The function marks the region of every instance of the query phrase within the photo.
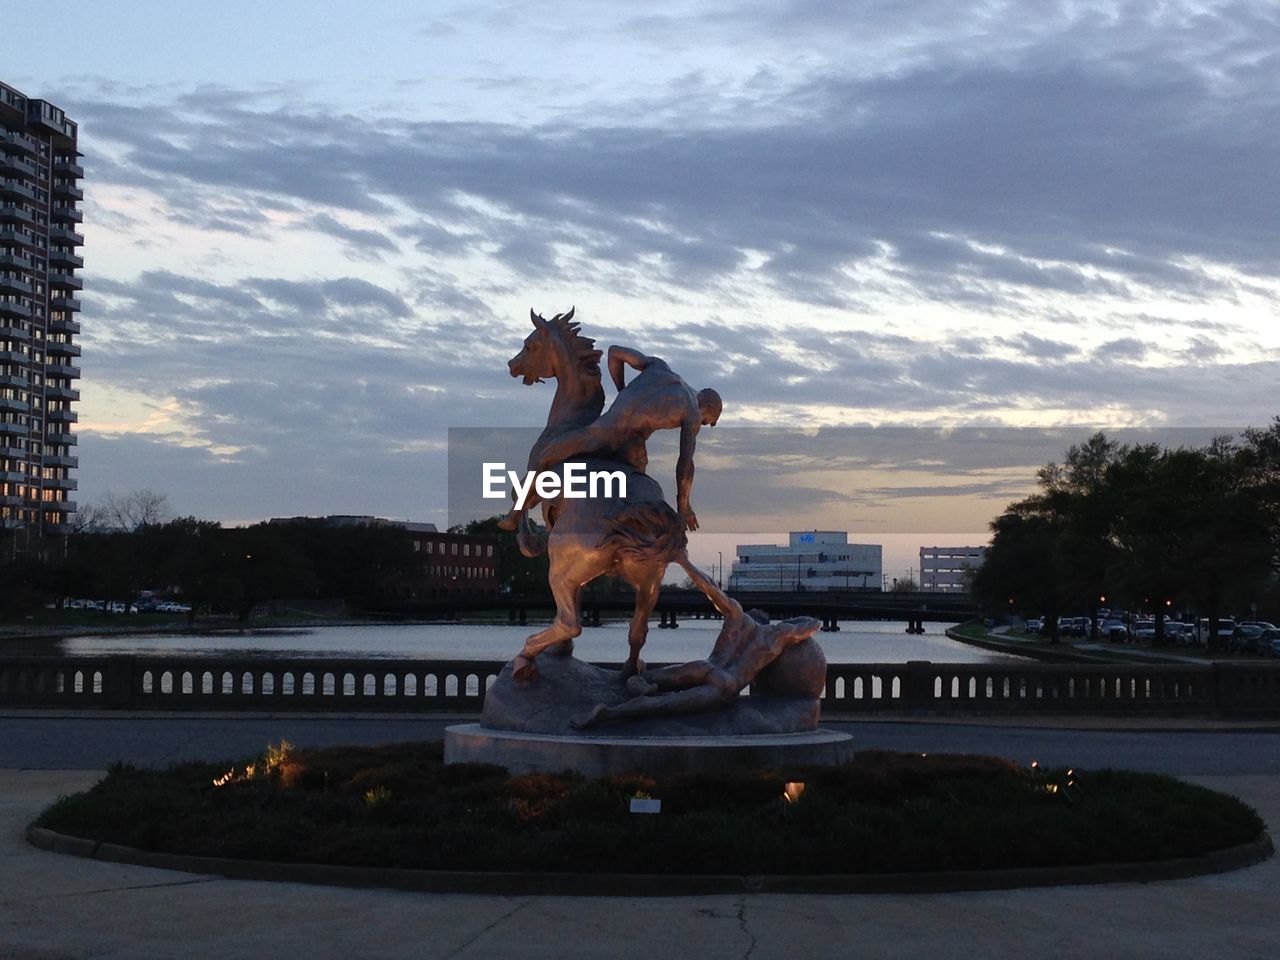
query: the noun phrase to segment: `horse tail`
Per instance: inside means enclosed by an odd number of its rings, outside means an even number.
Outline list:
[[[628,508],[609,520],[608,529],[599,546],[613,550],[619,558],[625,559],[670,561],[682,555],[687,546],[687,528],[682,518],[665,502],[639,504]]]
[[[517,530],[517,544],[520,551],[525,557],[531,558],[539,556],[546,552],[548,544],[547,532],[536,528],[530,519],[528,511],[521,511],[519,522]]]

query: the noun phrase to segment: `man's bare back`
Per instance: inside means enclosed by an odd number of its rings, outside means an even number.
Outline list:
[[[608,352],[608,371],[619,392],[607,411],[590,425],[561,434],[540,450],[530,468],[542,471],[583,454],[614,456],[645,473],[648,461],[646,442],[657,429],[680,429],[680,451],[677,463],[677,508],[690,530],[696,530],[699,524],[689,502],[693,478],[697,434],[703,425],[715,425],[721,412],[721,398],[711,389],[696,392],[662,360],[629,348],[613,345]],[[515,510],[500,525],[513,530],[519,518]],[[639,373],[628,385],[625,381],[625,370],[629,365]]]

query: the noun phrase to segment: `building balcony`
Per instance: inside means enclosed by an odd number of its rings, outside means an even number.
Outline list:
[[[51,224],[49,227],[49,237],[54,240],[76,246],[82,246],[84,243],[84,237],[69,227],[57,224]]]
[[[0,471],[0,482],[14,484],[25,484],[27,477],[25,473],[13,471]]]
[[[33,157],[38,156],[39,151],[37,142],[34,138],[18,132],[0,132],[0,148],[10,154],[21,154]]]
[[[22,177],[32,180],[37,178],[37,168],[35,164],[19,155],[0,152],[0,171],[6,175]]]
[[[81,279],[73,274],[62,272],[50,272],[48,275],[48,281],[51,286],[79,290],[83,289],[83,283]]]
[[[81,372],[78,367],[65,363],[51,362],[46,364],[45,370],[48,377],[59,377],[69,379],[77,379],[81,376]]]
[[[83,214],[77,209],[67,206],[53,206],[50,211],[50,220],[65,223],[70,222],[79,223],[83,221]]]
[[[0,411],[12,412],[24,414],[30,412],[30,405],[29,401],[3,397],[0,397]]]
[[[30,320],[33,316],[33,309],[31,306],[15,301],[0,299],[0,318],[18,318]]]
[[[55,511],[61,513],[69,513],[76,512],[77,506],[75,502],[71,501],[43,501],[40,506],[46,511]]]
[[[45,438],[45,442],[49,444],[58,444],[72,446],[77,444],[77,435],[72,433],[58,432],[47,432]]]
[[[34,288],[32,283],[17,277],[10,276],[0,273],[0,291],[11,293],[15,293],[30,296],[34,294]]]
[[[0,387],[6,386],[19,387],[25,389],[29,388],[30,383],[29,379],[26,375],[4,374],[0,376]],[[0,332],[0,336],[4,335]]]
[[[24,254],[0,252],[0,268],[12,268],[24,270],[33,270],[35,265],[31,257]]]
[[[76,178],[83,178],[85,174],[83,166],[75,161],[67,160],[55,160],[53,167],[55,173]]]
[[[34,237],[21,229],[13,226],[0,223],[0,242],[19,245],[29,248],[39,248]]]
[[[80,391],[78,390],[66,387],[46,385],[45,390],[45,395],[46,399],[56,399],[74,401],[80,400]]]
[[[10,438],[6,437],[0,437],[0,457],[25,460],[28,452],[26,449],[13,445]]]
[[[75,490],[79,489],[77,480],[70,478],[46,478],[41,482],[46,489]]]
[[[50,467],[57,467],[78,468],[78,457],[63,455],[45,455],[42,459],[43,466]]]
[[[36,190],[17,179],[5,178],[0,180],[0,196],[9,199],[24,199],[31,202],[36,202]]]
[[[17,507],[22,507],[25,503],[24,497],[4,494],[0,496],[0,506]]]
[[[26,342],[30,340],[31,336],[27,330],[16,325],[2,321],[0,321],[0,340],[14,340]]]
[[[48,329],[52,332],[63,332],[71,334],[79,334],[81,331],[81,326],[79,322],[68,319],[57,319],[55,318],[48,321]]]
[[[50,249],[48,256],[51,263],[64,265],[75,268],[81,268],[85,265],[83,258],[69,251],[54,249]]]
[[[71,311],[79,311],[81,308],[81,303],[78,299],[67,296],[52,296],[49,302],[51,309]]]
[[[78,187],[71,183],[55,181],[53,185],[53,194],[58,197],[76,200],[84,200],[84,191]]]
[[[29,428],[25,418],[21,418],[21,422],[10,422],[0,419],[0,435],[17,436],[26,437],[29,432]]]
[[[68,409],[53,409],[46,411],[46,420],[50,423],[56,422],[67,423],[73,423],[78,422],[78,412]]]
[[[17,222],[29,224],[34,226],[36,223],[36,218],[34,214],[12,203],[4,203],[0,205],[0,222]]]

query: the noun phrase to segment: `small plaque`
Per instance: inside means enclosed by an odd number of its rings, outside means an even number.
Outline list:
[[[649,798],[632,798],[630,801],[630,813],[635,814],[657,814],[661,812],[661,800]]]

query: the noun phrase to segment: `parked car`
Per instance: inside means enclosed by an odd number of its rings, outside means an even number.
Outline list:
[[[1110,619],[1105,621],[1099,628],[1099,633],[1101,637],[1114,642],[1126,642],[1129,638],[1129,631],[1127,626],[1122,620],[1116,619]]]
[[[1043,626],[1043,621],[1040,619],[1028,619],[1025,623],[1025,632],[1035,634],[1042,632]]]
[[[1225,617],[1219,618],[1216,645],[1228,644],[1237,624],[1233,618]],[[1202,645],[1209,646],[1209,626],[1210,622],[1208,618],[1201,618],[1198,622],[1198,637]]]
[[[1166,621],[1165,626],[1165,634],[1167,642],[1185,646],[1193,646],[1197,643],[1193,624],[1174,621]]]
[[[1154,620],[1138,620],[1133,623],[1130,628],[1130,635],[1133,640],[1138,641],[1151,641],[1155,639],[1156,633],[1156,626]]]
[[[1229,650],[1234,653],[1252,653],[1261,652],[1259,641],[1266,631],[1264,627],[1253,625],[1241,625],[1235,627],[1229,639]]]
[[[1274,628],[1264,632],[1262,639],[1263,648],[1265,653],[1273,657],[1280,657],[1280,628]]]
[[[1059,629],[1060,634],[1070,637],[1086,637],[1091,634],[1090,619],[1085,617],[1060,618]]]

